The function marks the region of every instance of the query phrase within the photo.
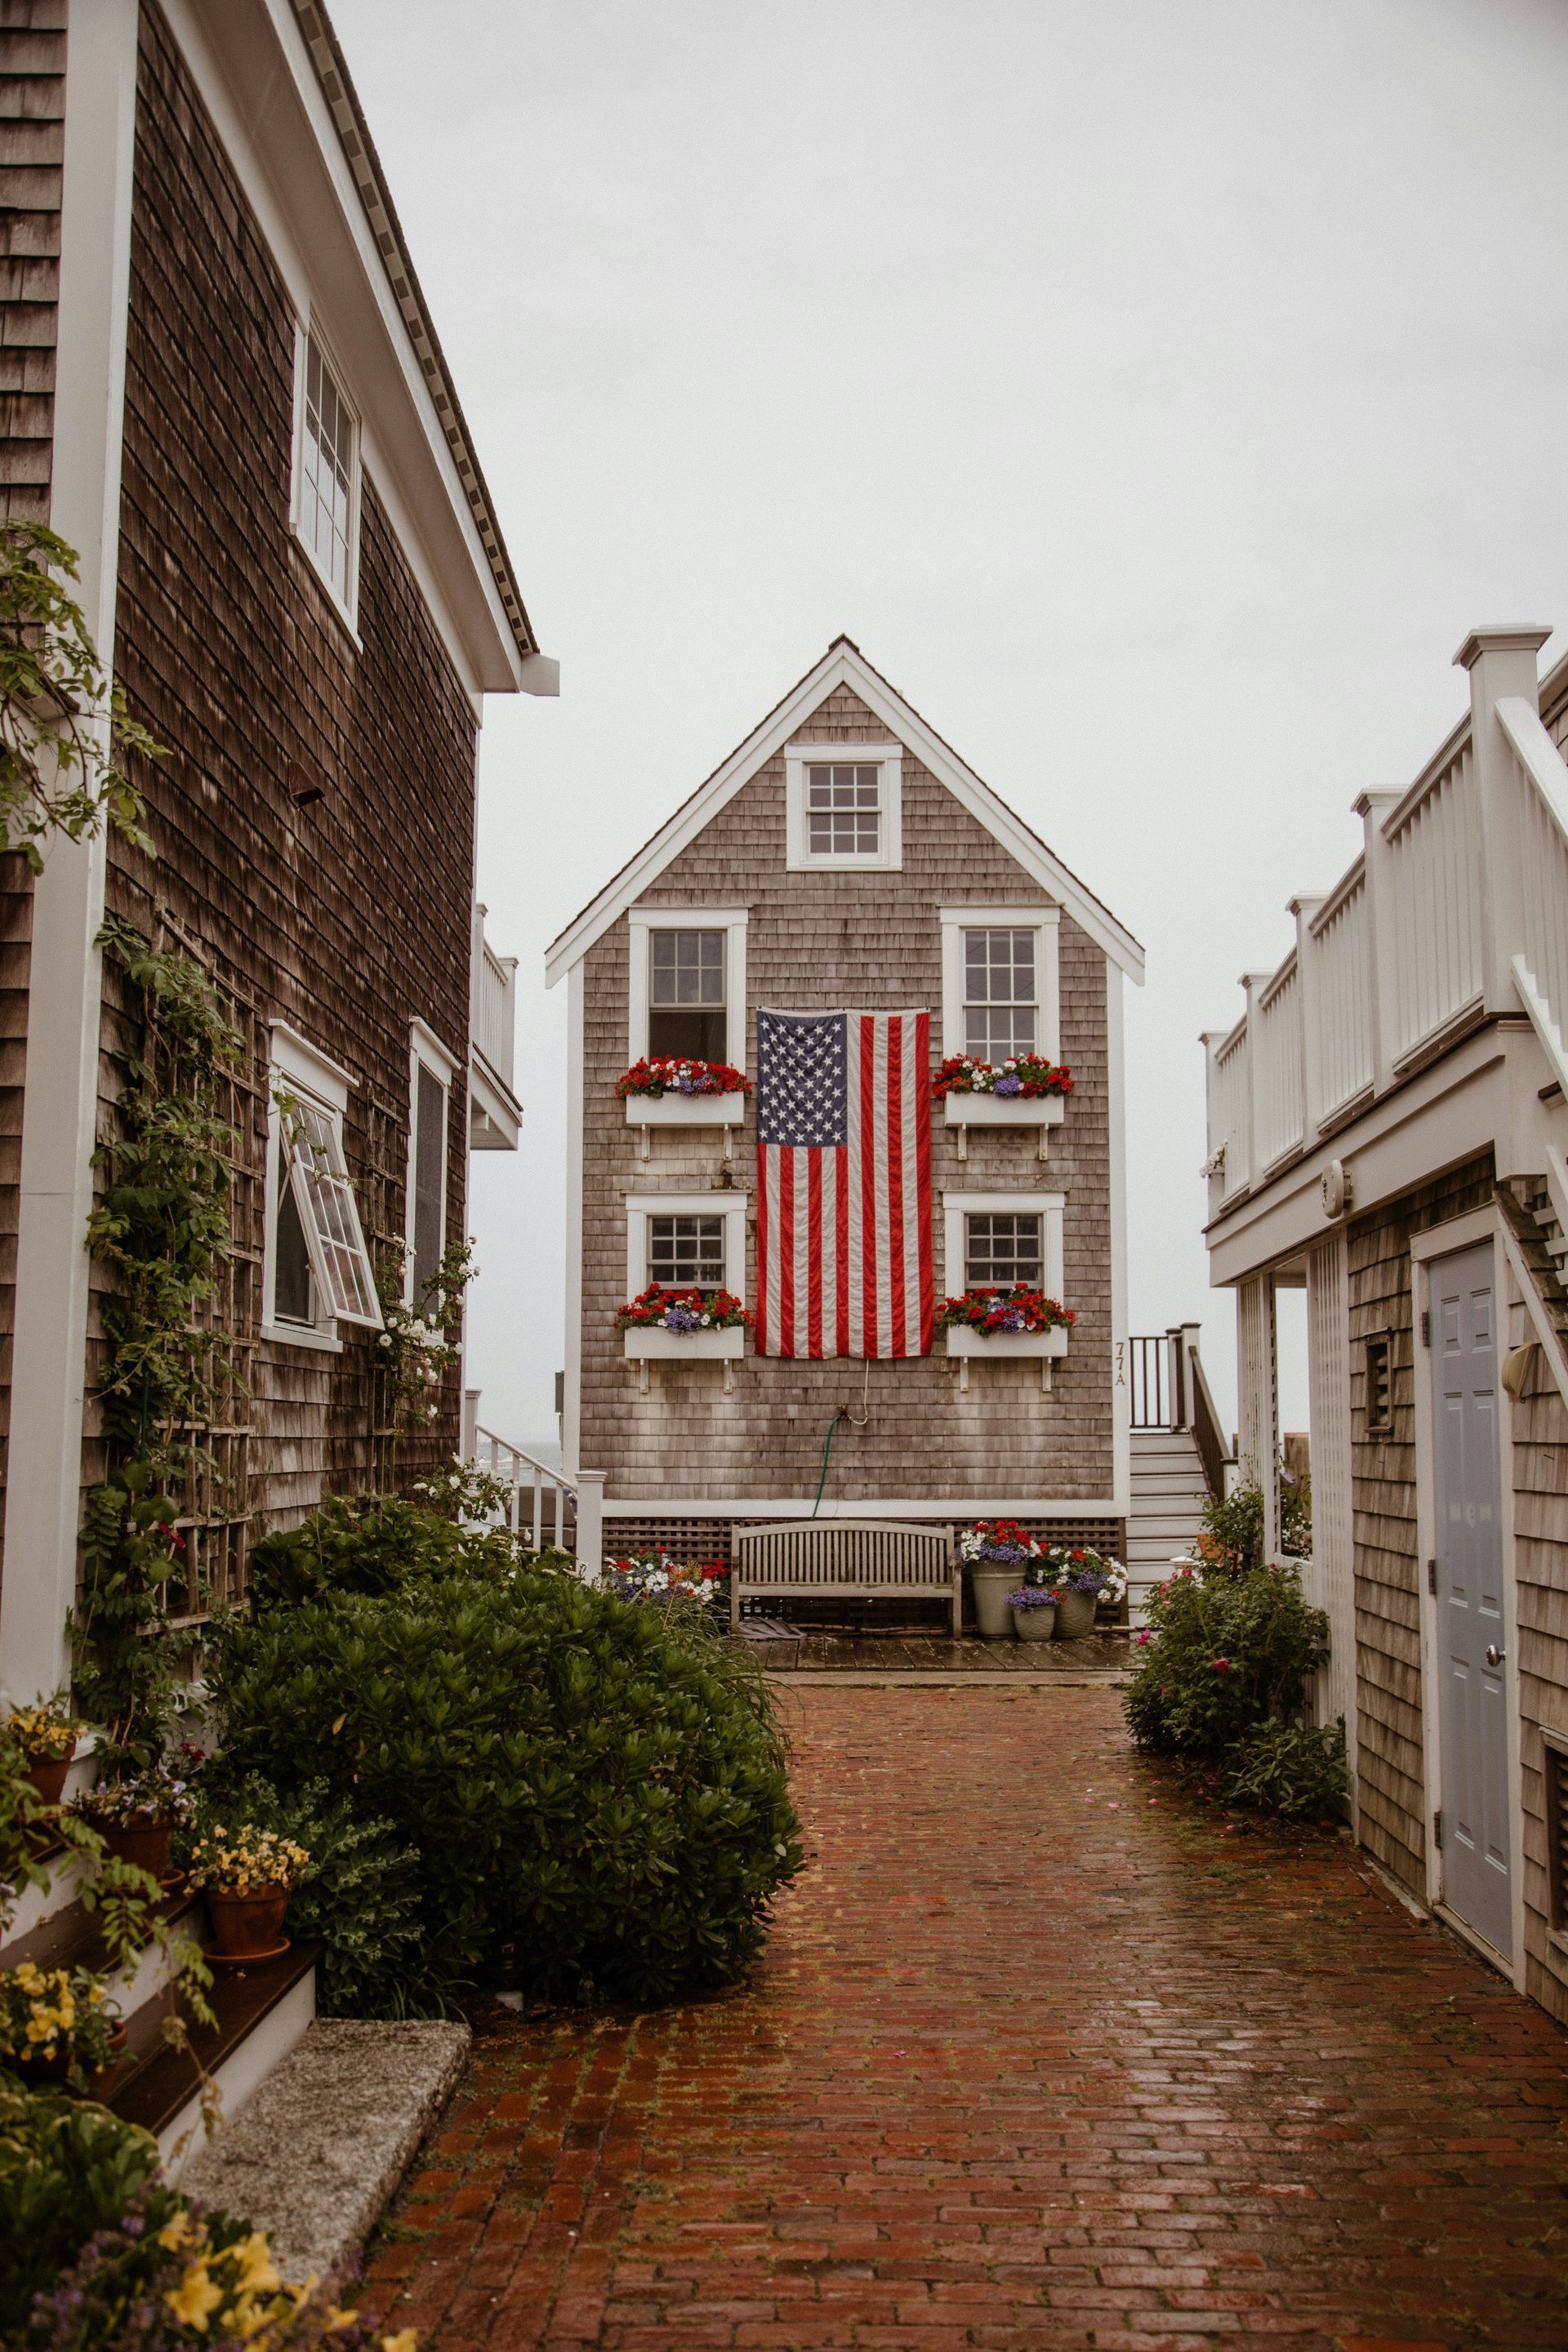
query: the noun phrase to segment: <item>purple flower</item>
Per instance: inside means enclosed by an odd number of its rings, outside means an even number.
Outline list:
[[[689,1308],[677,1306],[667,1308],[662,1319],[665,1328],[672,1332],[686,1333],[701,1328],[701,1316]]]
[[[1010,1564],[1021,1562],[1028,1559],[1029,1555],[1026,1549],[1021,1546],[1003,1544],[984,1546],[979,1556],[984,1559]]]
[[[1055,1591],[1033,1587],[1023,1587],[1006,1596],[1007,1606],[1016,1609],[1034,1609],[1056,1604],[1057,1595]]]
[[[998,1330],[1011,1332],[1022,1331],[1026,1327],[1026,1318],[1022,1309],[1016,1307],[1007,1307],[1000,1311],[994,1321],[994,1328]]]
[[[994,1096],[1008,1097],[1019,1096],[1023,1091],[1023,1083],[1016,1074],[1010,1073],[998,1078],[995,1082],[992,1090]]]
[[[689,1076],[682,1076],[678,1081],[678,1091],[684,1096],[694,1096],[700,1094],[702,1090],[701,1083]]]

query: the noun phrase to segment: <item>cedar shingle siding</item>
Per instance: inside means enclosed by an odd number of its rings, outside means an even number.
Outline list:
[[[1049,1164],[1036,1160],[1036,1131],[971,1129],[968,1161],[958,1162],[955,1131],[932,1118],[932,1173],[937,1288],[943,1286],[942,1192],[1065,1192],[1065,1303],[1079,1310],[1067,1360],[1055,1365],[1055,1395],[1042,1396],[1038,1361],[975,1365],[966,1398],[941,1345],[930,1359],[871,1363],[866,1428],[838,1423],[827,1493],[848,1502],[942,1496],[1108,1497],[1113,1489],[1106,957],[1063,912],[1060,926],[1062,1055],[1076,1076],[1064,1125],[1051,1130]],[[718,1129],[655,1129],[645,1162],[613,1088],[627,1062],[627,921],[624,916],[585,956],[582,1463],[608,1472],[607,1496],[671,1502],[700,1496],[809,1497],[816,1489],[827,1423],[841,1405],[859,1415],[866,1373],[859,1362],[746,1359],[734,1366],[734,1394],[723,1396],[719,1364],[653,1364],[645,1398],[612,1324],[626,1290],[626,1194],[701,1190],[717,1183],[723,1165]],[[637,899],[637,907],[748,906],[746,1071],[754,1076],[756,1009],[931,1009],[933,1053],[940,1044],[942,904],[1047,904],[1047,895],[905,747],[902,766],[902,871],[786,871],[784,753],[772,758]],[[889,740],[889,729],[846,687],[837,688],[796,731],[795,740]],[[732,1173],[748,1192],[747,1293],[755,1292],[755,1109],[750,1105]]]
[[[280,277],[157,7],[142,9],[116,665],[133,712],[172,753],[146,776],[156,865],[111,842],[109,904],[147,931],[167,908],[270,1017],[286,1019],[354,1075],[345,1141],[367,1228],[401,1229],[408,1110],[409,1018],[419,1017],[466,1063],[476,720],[368,474],[363,481],[356,646],[289,531],[295,320]],[[371,1339],[344,1327],[342,1358],[284,1348],[261,1352],[256,1380],[263,1524],[368,1481],[372,1466]],[[463,1232],[467,1096],[459,1076],[449,1099],[448,1234]],[[458,1436],[456,1384],[448,1383],[440,1421],[399,1457],[403,1474],[452,1455]],[[107,982],[102,1087],[109,1121],[125,1032]],[[290,795],[290,763],[325,788],[325,800],[302,812]],[[369,1181],[373,1155],[387,1171],[384,1183]]]
[[[1416,1492],[1411,1237],[1489,1203],[1494,1192],[1490,1154],[1350,1224],[1348,1245],[1352,1378],[1352,1489],[1358,1665],[1359,1791],[1363,1841],[1389,1872],[1425,1900],[1426,1883]],[[1368,1435],[1364,1338],[1386,1331],[1392,1338],[1393,1426],[1387,1434]]]

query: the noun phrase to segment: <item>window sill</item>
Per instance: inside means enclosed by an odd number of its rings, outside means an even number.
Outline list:
[[[1026,1127],[1033,1128],[1059,1125],[1065,1121],[1066,1099],[1058,1095],[1035,1097],[998,1097],[992,1093],[949,1093],[943,1099],[944,1118],[948,1126]]]
[[[743,1125],[747,1097],[739,1092],[719,1095],[697,1096],[628,1097],[625,1100],[626,1123],[635,1126]]]
[[[347,636],[357,654],[363,654],[363,644],[357,628],[356,615],[344,604],[297,524],[290,520],[290,543],[308,570],[310,578],[333,619]]]
[[[296,1348],[303,1350],[341,1355],[343,1351],[343,1342],[333,1331],[289,1323],[263,1323],[258,1337],[269,1345]]]
[[[944,1334],[947,1355],[957,1358],[1038,1359],[1060,1359],[1066,1357],[1070,1334],[1068,1328],[1058,1327],[1045,1332],[1013,1332],[986,1335],[970,1327],[949,1328]]]
[[[833,856],[829,855],[815,856],[806,855],[786,860],[786,870],[795,872],[899,872],[902,870],[902,856],[879,850],[876,855]]]
[[[628,1360],[739,1359],[744,1355],[745,1327],[736,1326],[680,1333],[655,1328],[626,1330],[623,1334],[625,1357]]]

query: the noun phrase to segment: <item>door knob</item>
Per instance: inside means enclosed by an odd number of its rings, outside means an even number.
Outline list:
[[[1500,1650],[1495,1645],[1489,1644],[1485,1654],[1486,1664],[1494,1668],[1500,1665],[1506,1657],[1506,1651]]]

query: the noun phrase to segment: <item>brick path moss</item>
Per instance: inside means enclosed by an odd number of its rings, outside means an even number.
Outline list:
[[[520,2020],[481,2038],[457,2107],[372,2261],[372,2296],[392,2325],[416,2324],[438,2352],[865,2347],[865,2352],[1196,2352],[1196,2347],[1568,2345],[1568,2044],[1555,2026],[1437,1931],[1407,1916],[1332,1833],[1237,1832],[1128,1752],[1113,1691],[799,1688],[787,1697],[811,1869],[787,1901],[756,1980],[725,1999],[655,2014]]]

